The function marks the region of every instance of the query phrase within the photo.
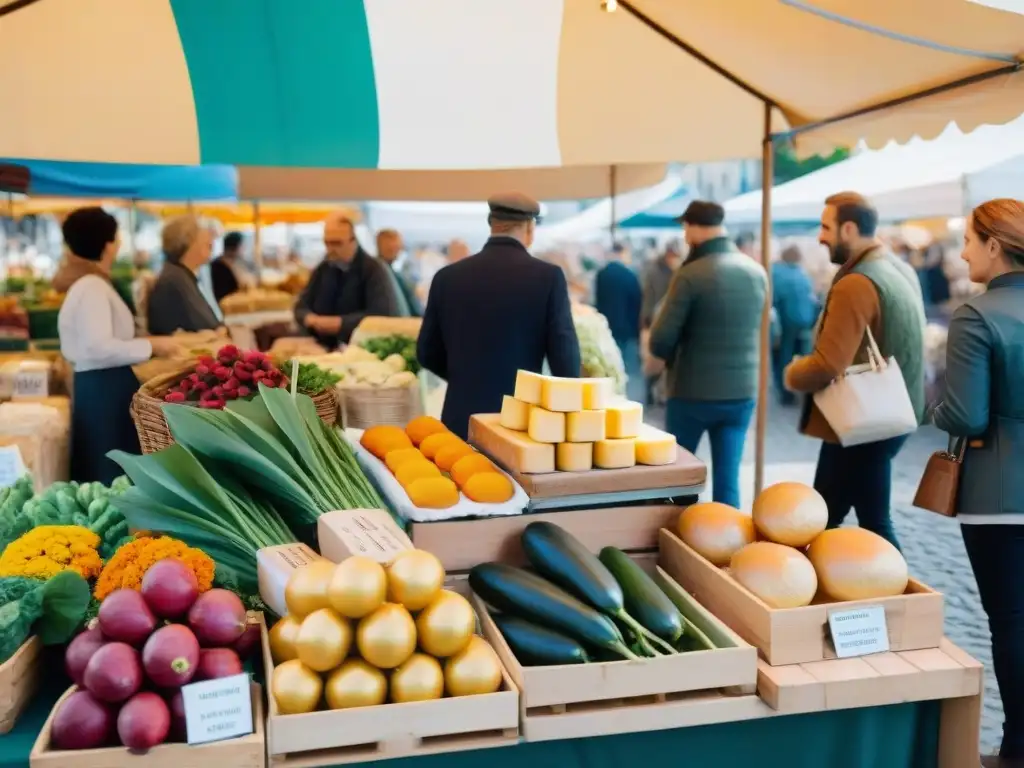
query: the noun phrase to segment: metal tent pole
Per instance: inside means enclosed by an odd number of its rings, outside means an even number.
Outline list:
[[[761,352],[759,364],[759,381],[756,420],[754,498],[758,495],[764,486],[764,470],[768,408],[769,404],[769,386],[771,354],[771,318],[772,296],[771,263],[771,205],[773,178],[774,143],[772,135],[772,104],[764,102],[764,130],[762,148],[762,201],[761,224],[761,260],[767,274],[768,288],[762,315],[761,340]]]

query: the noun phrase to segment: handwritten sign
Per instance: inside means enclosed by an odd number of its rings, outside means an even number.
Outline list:
[[[27,471],[20,451],[17,445],[8,445],[0,447],[0,488],[4,488],[12,486]]]
[[[830,612],[828,619],[837,658],[846,658],[886,652],[890,649],[884,608],[880,606],[868,606],[860,608]]]
[[[47,397],[49,393],[49,371],[29,368],[23,368],[15,375],[14,398],[30,398]]]
[[[241,674],[228,677],[186,685],[182,689],[188,744],[200,744],[233,738],[253,733],[253,718],[249,674]]]

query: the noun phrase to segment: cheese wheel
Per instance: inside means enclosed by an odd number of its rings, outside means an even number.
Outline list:
[[[757,497],[752,508],[752,519],[759,533],[770,541],[798,548],[805,547],[826,528],[828,521],[828,507],[822,496],[812,487],[796,482],[783,482],[765,488]]]
[[[811,603],[817,591],[818,582],[815,570],[809,559],[797,549],[772,542],[761,541],[752,543],[738,550],[730,560],[730,572],[732,577],[770,607],[776,609],[803,607]]]
[[[816,571],[822,591],[830,598],[840,601],[872,599],[903,594],[906,590],[909,579],[907,563],[897,548],[881,536],[865,529],[853,527],[827,530],[814,539],[808,550],[808,556]]]
[[[692,505],[684,510],[679,517],[677,527],[681,540],[716,566],[726,566],[735,552],[756,540],[754,526],[751,518],[739,510],[724,504],[713,502],[706,502]]]

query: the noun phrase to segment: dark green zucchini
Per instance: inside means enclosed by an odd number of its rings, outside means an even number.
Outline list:
[[[582,603],[564,591],[535,574],[519,568],[497,563],[486,563],[473,567],[469,576],[470,587],[480,598],[497,609],[560,631],[581,642],[615,651],[626,658],[637,658],[625,645],[622,637],[612,620]]]
[[[671,653],[675,650],[669,644],[661,642],[657,635],[647,631],[626,610],[623,591],[613,575],[605,565],[577,539],[559,526],[538,520],[527,525],[521,536],[522,546],[529,561],[539,573],[590,605],[630,626],[641,638],[643,645],[648,640],[658,644],[665,651]]]
[[[683,634],[685,626],[684,620],[677,608],[651,577],[634,561],[622,551],[614,547],[605,547],[600,551],[599,559],[608,569],[622,588],[626,609],[641,625],[672,645],[676,643]]]
[[[541,666],[585,663],[591,660],[584,648],[572,638],[513,615],[504,613],[496,613],[492,617],[499,630],[519,661],[526,666]]]

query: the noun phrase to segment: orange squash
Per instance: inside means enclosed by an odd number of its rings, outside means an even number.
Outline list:
[[[474,452],[466,455],[456,461],[453,465],[450,471],[451,479],[461,488],[474,474],[484,471],[496,471],[493,463],[483,454]]]
[[[428,416],[418,416],[407,423],[405,430],[406,433],[413,443],[418,446],[423,440],[431,435],[448,431],[444,424],[438,419]]]
[[[380,425],[368,428],[363,432],[360,443],[365,449],[378,458],[383,460],[387,453],[393,450],[412,447],[412,442],[401,427],[389,425]]]
[[[442,476],[440,471],[434,464],[427,460],[414,460],[405,462],[394,472],[396,478],[401,486],[407,489],[412,482],[419,479],[435,477],[439,478]]]
[[[484,471],[472,475],[461,489],[468,499],[481,503],[499,504],[509,501],[515,493],[512,483],[506,475],[496,471]]]
[[[390,471],[393,473],[403,464],[410,461],[417,461],[421,459],[425,459],[419,449],[412,447],[401,448],[390,451],[385,455],[385,463]]]
[[[419,444],[419,448],[426,458],[430,460],[434,460],[438,451],[447,445],[454,443],[459,443],[463,442],[459,437],[450,432],[438,432],[427,437]]]
[[[429,477],[412,481],[406,489],[407,494],[414,505],[421,508],[432,508],[439,509],[454,506],[460,498],[458,489],[453,481],[444,477]]]
[[[443,472],[450,472],[456,461],[475,452],[473,448],[461,440],[457,443],[450,443],[441,448],[434,457],[434,462]]]

